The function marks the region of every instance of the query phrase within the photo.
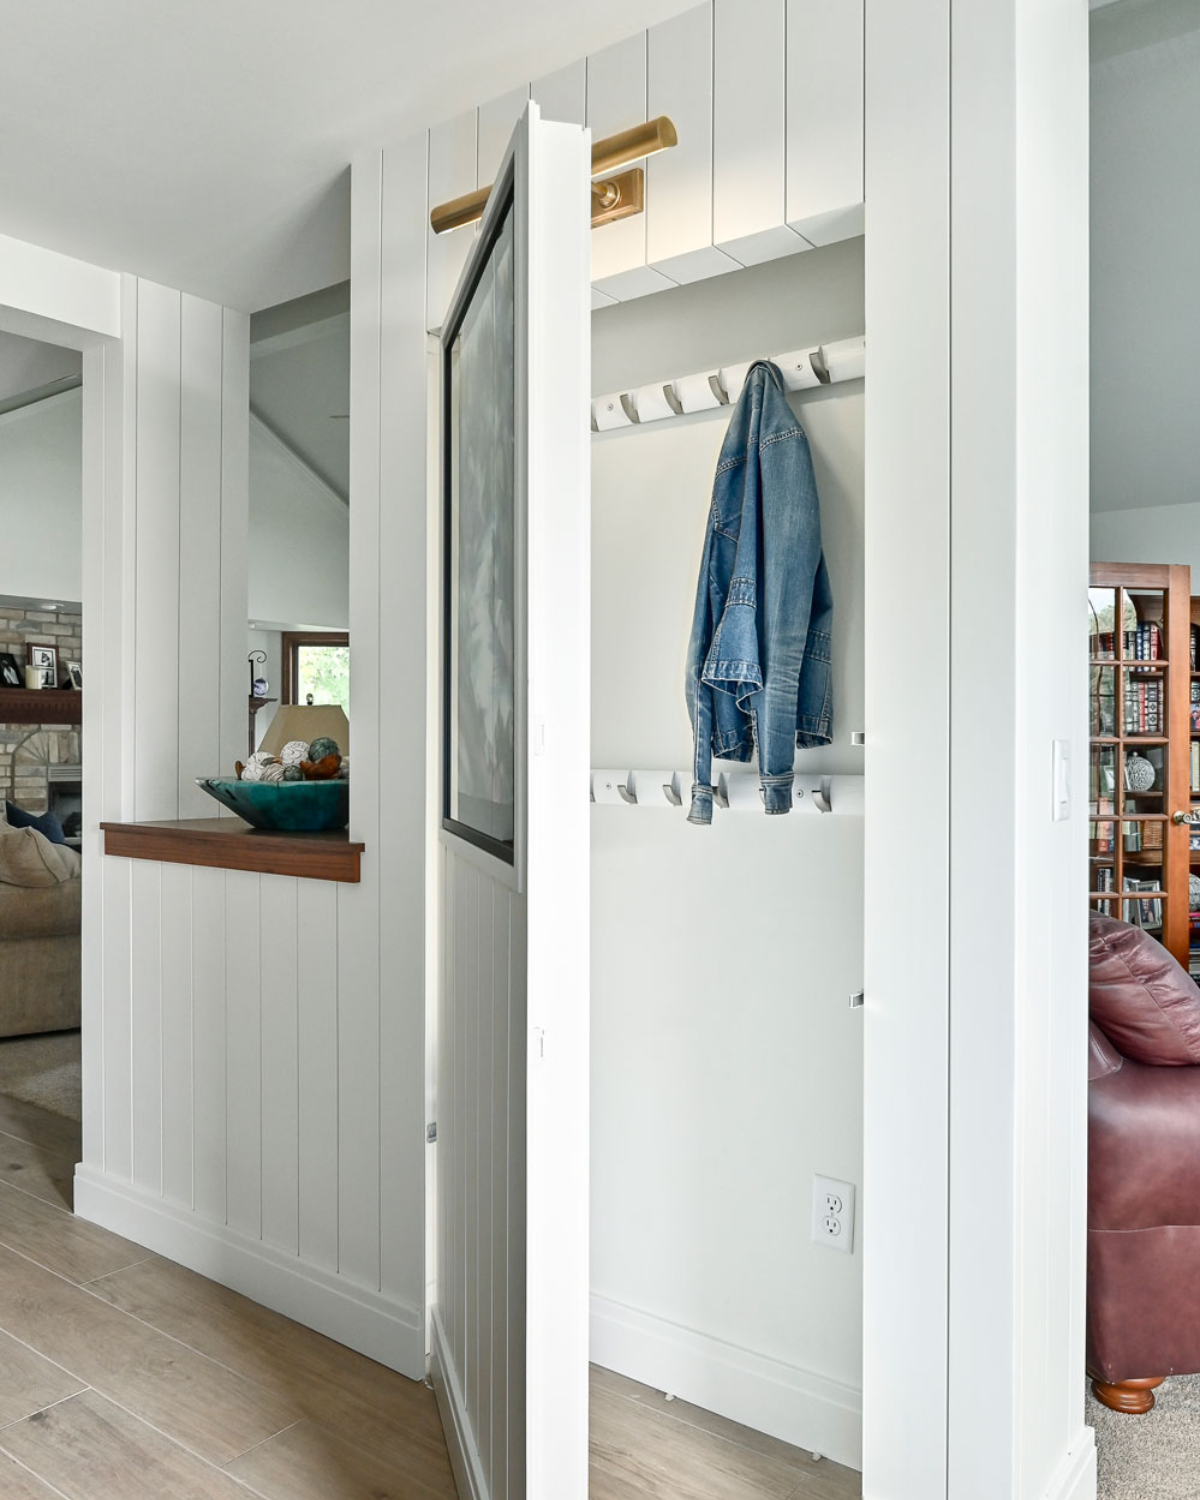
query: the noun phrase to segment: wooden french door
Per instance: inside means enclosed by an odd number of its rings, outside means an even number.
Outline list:
[[[432,1370],[459,1490],[466,1500],[586,1500],[588,1449],[588,1187],[590,588],[590,147],[585,130],[543,120],[532,102],[514,134],[442,331],[443,655],[436,1176],[436,1290],[432,1312]]]
[[[1200,815],[1200,779],[1192,776],[1193,743],[1200,749],[1200,734],[1191,729],[1191,683],[1200,681],[1192,655],[1190,570],[1189,566],[1093,563],[1089,594],[1090,830],[1090,907],[1151,931],[1186,969],[1189,965],[1190,902],[1189,878],[1193,856],[1200,866],[1200,849],[1191,853],[1193,797]]]

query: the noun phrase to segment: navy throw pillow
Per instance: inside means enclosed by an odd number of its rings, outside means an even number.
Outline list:
[[[31,827],[42,834],[49,842],[56,844],[65,844],[66,842],[61,824],[51,813],[36,815],[29,813],[6,800],[5,811],[7,823],[14,828]]]

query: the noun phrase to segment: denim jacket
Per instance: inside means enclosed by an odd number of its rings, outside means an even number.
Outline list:
[[[711,758],[751,761],[757,743],[763,801],[768,815],[791,811],[795,748],[827,744],[832,738],[830,663],[832,595],[821,543],[819,504],[807,438],[788,404],[782,377],[776,366],[762,360],[751,367],[724,441],[716,471],[688,652],[686,694],[694,735],[694,775],[689,822],[712,822]]]

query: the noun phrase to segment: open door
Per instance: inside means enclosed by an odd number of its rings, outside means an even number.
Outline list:
[[[588,1256],[589,549],[590,155],[586,131],[542,120],[532,102],[516,129],[443,329],[441,359],[443,574],[440,956],[437,1091],[436,1291],[432,1316],[432,1369],[460,1492],[471,1500],[583,1500],[587,1493]]]

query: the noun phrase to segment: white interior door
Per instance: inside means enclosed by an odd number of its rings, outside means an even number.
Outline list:
[[[441,925],[437,1089],[436,1295],[432,1319],[433,1371],[460,1491],[472,1500],[581,1500],[587,1495],[589,656],[590,154],[587,133],[575,126],[545,122],[531,103],[513,136],[443,330],[441,358],[443,561]]]

